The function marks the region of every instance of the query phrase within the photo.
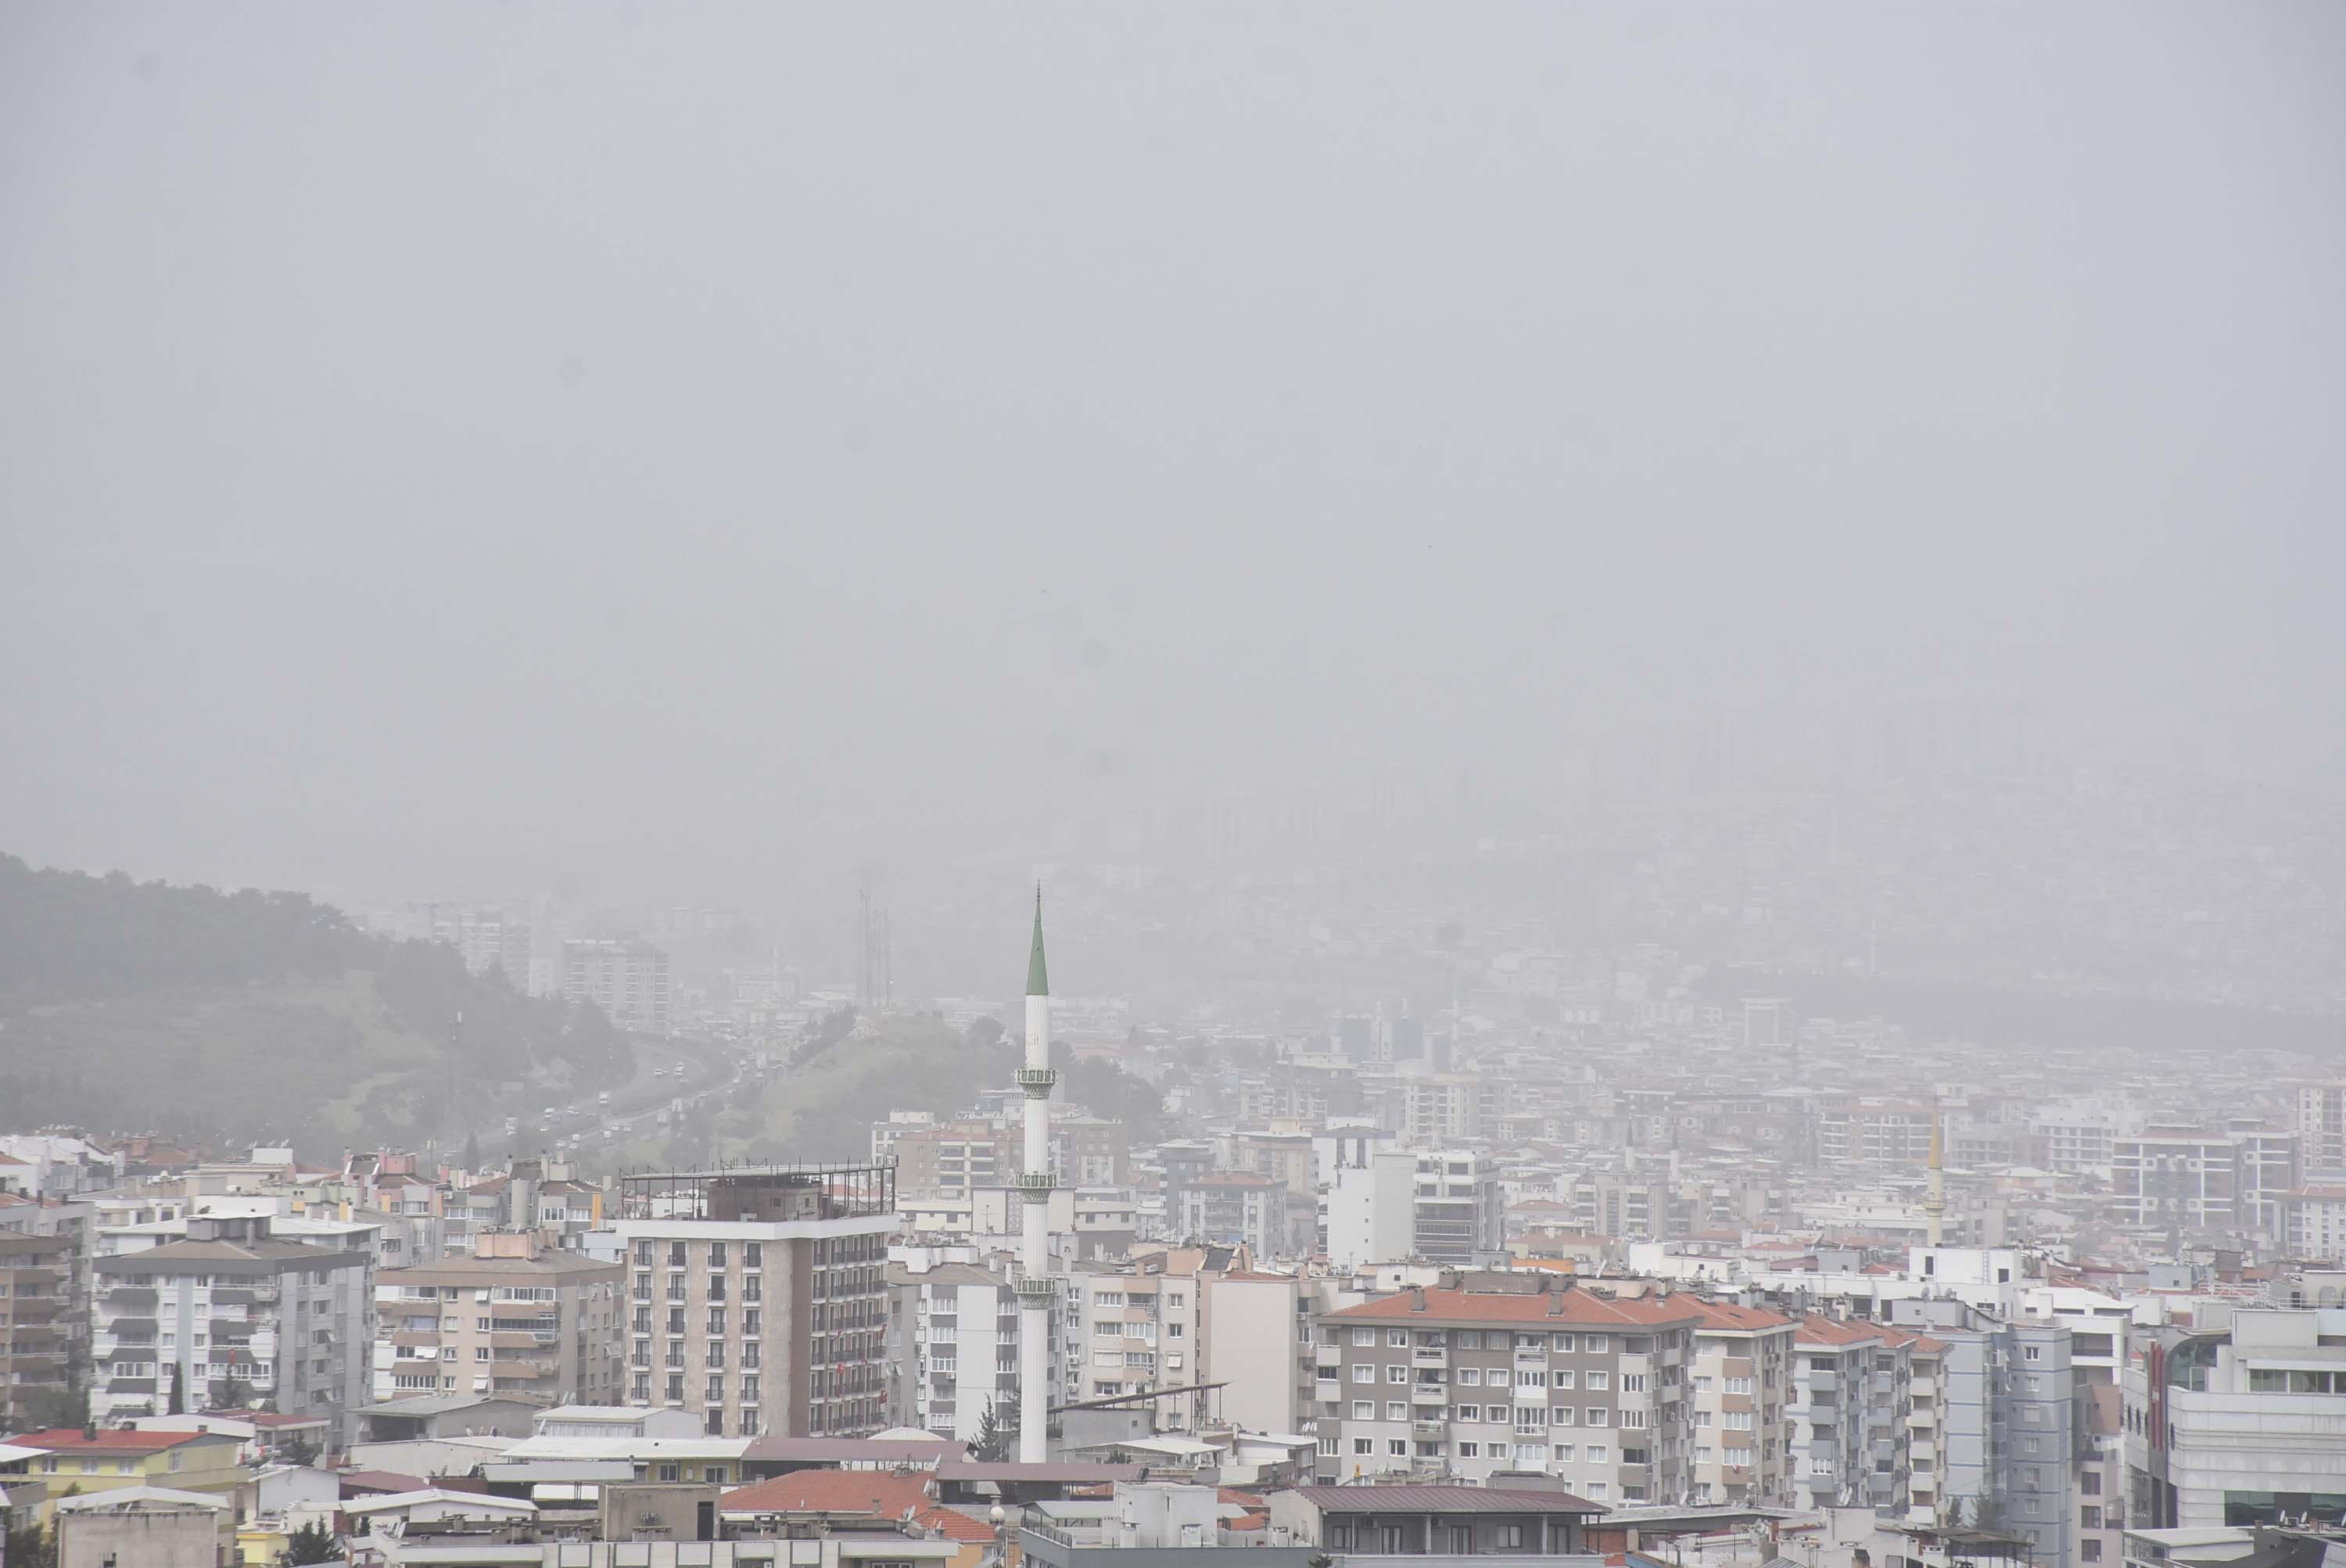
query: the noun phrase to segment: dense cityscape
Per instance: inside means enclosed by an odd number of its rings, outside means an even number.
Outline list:
[[[1046,861],[1022,931],[1014,883],[992,912],[1004,997],[923,995],[911,962],[984,913],[937,897],[906,919],[867,881],[820,948],[787,952],[738,909],[599,909],[560,899],[402,901],[294,921],[342,932],[321,967],[373,952],[378,989],[434,954],[457,983],[564,1017],[510,1083],[459,1061],[461,1034],[337,1124],[252,1096],[242,1115],[187,1128],[16,1121],[0,1138],[2,1486],[32,1521],[150,1488],[254,1562],[331,1534],[385,1563],[556,1560],[566,1544],[704,1539],[758,1563],[760,1542],[977,1563],[1127,1547],[1210,1547],[1271,1568],[1321,1555],[1488,1553],[1500,1526],[1545,1554],[1698,1551],[1707,1562],[1855,1553],[1886,1562],[2215,1563],[2346,1515],[2346,1087],[2320,952],[2341,945],[2336,808],[2310,808],[2265,844],[2204,843],[2186,862],[2230,869],[2183,893],[2172,857],[2125,870],[2081,836],[2123,792],[2084,772],[1973,779],[1961,798],[2064,829],[2025,860],[2045,867],[2025,974],[1964,932],[2015,902],[1983,867],[1977,912],[1921,862],[1886,910],[1868,836],[1892,786],[1582,819],[1537,841],[1431,849],[1408,877],[1486,879],[1502,919],[1357,895],[1352,873],[1277,873],[1311,846],[1265,836],[1178,862]],[[141,903],[218,896],[12,865],[16,924],[99,907],[135,942]],[[1115,953],[1117,929],[1229,978],[1123,994],[1093,987],[1068,952]],[[104,965],[81,996],[10,1019],[18,1038],[106,1006]],[[2127,953],[2161,953],[2155,985],[2113,967]],[[17,1104],[87,1091],[32,1076]],[[387,1116],[411,1141],[344,1139]],[[1581,869],[1545,900],[1530,890],[1556,864]],[[2178,817],[2151,789],[2127,813]]]
[[[0,1568],[2346,1568],[2346,5],[2338,1],[897,0],[10,0],[0,7]]]

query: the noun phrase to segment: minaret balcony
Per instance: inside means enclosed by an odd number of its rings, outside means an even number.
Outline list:
[[[1056,1283],[1049,1277],[1030,1276],[1024,1273],[1013,1275],[1012,1287],[1023,1308],[1051,1305],[1056,1295]]]
[[[1015,1083],[1032,1097],[1046,1097],[1058,1082],[1058,1074],[1055,1069],[1048,1067],[1021,1067],[1015,1072]]]
[[[1048,1197],[1058,1187],[1056,1177],[1048,1172],[1022,1172],[1018,1176],[1016,1184],[1024,1198],[1029,1201],[1038,1201]]]

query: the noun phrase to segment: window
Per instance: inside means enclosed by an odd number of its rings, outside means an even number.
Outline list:
[[[1625,1393],[1643,1393],[1647,1391],[1647,1375],[1643,1373],[1624,1373],[1621,1379],[1620,1390]],[[1592,1384],[1592,1387],[1602,1386]]]
[[[1409,1344],[1409,1333],[1406,1329],[1388,1329],[1385,1342],[1389,1348],[1406,1348]]]
[[[1457,1445],[1459,1457],[1468,1459],[1480,1458],[1480,1444],[1475,1441],[1463,1441]]]
[[[1553,1372],[1553,1387],[1559,1389],[1573,1389],[1576,1385],[1577,1375],[1576,1371],[1570,1369],[1563,1369]]]
[[[1357,1383],[1373,1383],[1376,1380],[1376,1368],[1373,1363],[1357,1362],[1352,1365],[1352,1380]]]
[[[1356,1347],[1371,1347],[1376,1344],[1376,1331],[1372,1328],[1355,1326],[1352,1330],[1352,1344]]]
[[[1609,1336],[1605,1334],[1589,1334],[1584,1337],[1584,1349],[1586,1353],[1596,1355],[1606,1354],[1610,1352]]]
[[[1386,1381],[1391,1384],[1405,1384],[1410,1380],[1409,1369],[1405,1364],[1389,1364],[1386,1369]]]
[[[2102,1525],[2102,1510],[2096,1505],[2083,1505],[2080,1512],[2081,1526],[2086,1529],[2100,1529]]]
[[[1570,1353],[1576,1351],[1576,1335],[1570,1333],[1556,1333],[1552,1336],[1552,1346],[1556,1352]]]
[[[1517,1388],[1545,1388],[1548,1384],[1547,1373],[1543,1370],[1523,1369],[1516,1371],[1516,1384]]]
[[[1593,1428],[1600,1428],[1607,1426],[1610,1422],[1611,1411],[1609,1407],[1586,1407],[1585,1413],[1585,1424]]]
[[[1586,1373],[1584,1387],[1591,1391],[1601,1391],[1608,1389],[1610,1382],[1610,1373],[1598,1369],[1591,1369]]]
[[[1352,1404],[1352,1419],[1358,1420],[1370,1420],[1374,1419],[1375,1405],[1373,1400],[1354,1400]]]
[[[2082,1563],[2096,1563],[2103,1561],[2102,1542],[2096,1538],[2083,1539],[2080,1543]]]
[[[2034,1362],[2041,1360],[2041,1347],[2035,1344],[2030,1344],[2024,1347],[2024,1358],[2026,1361]]]
[[[1407,1440],[1400,1439],[1388,1440],[1387,1448],[1389,1456],[1407,1458],[1409,1451]]]
[[[1354,1438],[1352,1441],[1352,1452],[1359,1456],[1367,1456],[1373,1454],[1373,1440],[1367,1438]]]
[[[1477,1405],[1462,1405],[1455,1408],[1454,1418],[1457,1421],[1467,1422],[1480,1421],[1481,1417],[1481,1408]]]
[[[1386,1420],[1404,1420],[1408,1419],[1408,1406],[1403,1401],[1389,1401],[1386,1405]]]
[[[762,1244],[758,1242],[745,1242],[743,1248],[743,1265],[745,1268],[756,1269],[762,1267]]]
[[[1576,1424],[1576,1412],[1574,1408],[1566,1406],[1553,1407],[1551,1413],[1552,1424],[1561,1426],[1570,1426]]]
[[[1611,1462],[1610,1450],[1606,1445],[1592,1443],[1586,1446],[1585,1458],[1589,1464],[1601,1465]]]
[[[1551,1450],[1555,1462],[1566,1464],[1576,1462],[1576,1449],[1574,1444],[1555,1444]]]
[[[1482,1371],[1479,1368],[1463,1367],[1456,1369],[1454,1374],[1455,1381],[1462,1386],[1479,1386],[1482,1380]]]

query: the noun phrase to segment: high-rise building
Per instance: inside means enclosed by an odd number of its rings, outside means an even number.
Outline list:
[[[623,1267],[575,1251],[548,1248],[531,1232],[484,1232],[473,1237],[474,1254],[382,1272],[376,1280],[378,1337],[373,1369],[375,1398],[381,1400],[425,1393],[496,1396],[546,1405],[618,1403],[623,1394]],[[638,1308],[637,1319],[648,1321],[651,1312]]]
[[[709,1435],[868,1435],[886,1425],[886,1248],[897,1220],[892,1166],[842,1164],[756,1166],[624,1176],[613,1229],[626,1251],[629,1319],[626,1403],[669,1406],[696,1412]]]
[[[645,942],[607,939],[579,939],[565,942],[563,995],[569,1001],[593,1003],[621,1028],[660,1035],[668,1032],[669,1013],[668,955],[662,950]]]
[[[188,1408],[219,1406],[243,1399],[270,1399],[281,1413],[325,1418],[336,1448],[352,1437],[352,1416],[371,1394],[373,1256],[367,1247],[312,1246],[272,1235],[270,1217],[189,1217],[186,1239],[95,1260],[92,1414],[100,1423],[167,1412],[175,1382]]]

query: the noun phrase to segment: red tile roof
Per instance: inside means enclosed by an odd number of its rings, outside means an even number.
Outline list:
[[[1690,1303],[1701,1314],[1698,1328],[1746,1331],[1779,1328],[1790,1325],[1792,1319],[1775,1313],[1736,1304],[1689,1298]]]
[[[1581,1327],[1654,1326],[1692,1321],[1697,1316],[1690,1298],[1602,1298],[1581,1288],[1544,1294],[1511,1294],[1431,1288],[1424,1290],[1425,1309],[1414,1310],[1416,1292],[1408,1290],[1324,1315],[1327,1319],[1428,1324],[1446,1322],[1516,1324],[1560,1329]]]
[[[152,1453],[192,1441],[223,1435],[187,1431],[171,1431],[99,1428],[93,1440],[78,1428],[51,1429],[5,1440],[19,1447],[62,1451],[131,1453]]]
[[[820,1512],[902,1519],[910,1509],[914,1522],[960,1542],[993,1541],[994,1530],[967,1515],[941,1506],[929,1495],[926,1474],[903,1475],[887,1471],[807,1469],[740,1488],[722,1495],[720,1509],[729,1513]]]
[[[1874,1325],[1868,1324],[1861,1328],[1824,1317],[1812,1316],[1801,1319],[1796,1338],[1801,1343],[1848,1347],[1869,1342],[1879,1342],[1880,1335]]]

